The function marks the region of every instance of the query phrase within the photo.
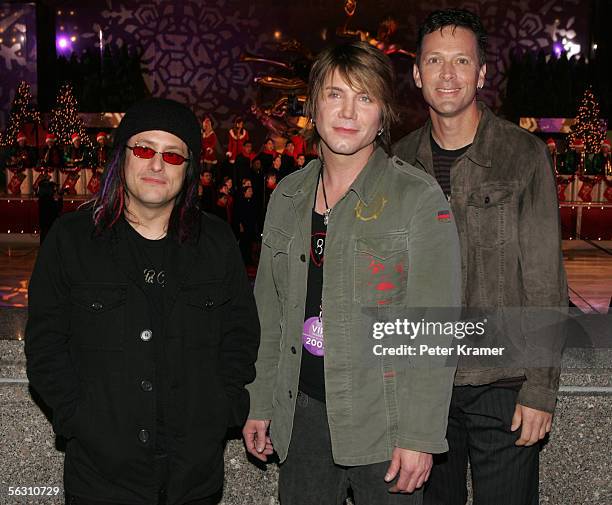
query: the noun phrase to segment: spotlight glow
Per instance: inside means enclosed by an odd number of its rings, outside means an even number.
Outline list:
[[[68,37],[64,36],[60,36],[57,40],[57,45],[59,49],[63,50],[67,49],[70,45],[70,43]]]

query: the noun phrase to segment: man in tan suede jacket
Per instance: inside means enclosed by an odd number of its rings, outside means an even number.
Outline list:
[[[562,313],[568,302],[566,278],[562,261],[557,197],[550,157],[544,143],[519,127],[496,117],[486,106],[476,101],[476,91],[484,85],[486,71],[485,58],[486,34],[479,18],[466,10],[450,9],[431,13],[419,32],[414,78],[429,106],[430,118],[426,125],[398,142],[393,148],[398,157],[436,177],[449,200],[456,220],[461,243],[464,312],[483,310],[490,314],[511,314],[508,326],[496,336],[507,347],[528,349],[533,345],[552,355],[563,335],[553,324],[543,324],[527,337],[519,331],[529,322],[526,313],[543,320],[545,311]],[[451,404],[448,431],[449,452],[435,461],[430,481],[425,490],[424,503],[435,505],[464,505],[467,499],[466,478],[468,458],[471,466],[475,505],[533,505],[538,503],[538,442],[550,431],[559,380],[559,367],[546,365],[536,351],[528,351],[527,358],[489,367],[477,366],[460,360]],[[526,365],[529,358],[536,364]]]

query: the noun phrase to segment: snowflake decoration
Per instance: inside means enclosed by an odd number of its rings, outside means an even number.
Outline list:
[[[230,7],[225,0],[204,3],[193,0],[173,4],[162,0],[151,0],[140,4],[131,12],[129,6],[113,2],[113,8],[102,12],[102,17],[108,25],[101,29],[110,34],[105,41],[133,44],[143,49],[141,59],[145,81],[153,95],[177,99],[186,103],[200,116],[214,113],[219,126],[230,127],[232,119],[229,115],[247,109],[254,97],[253,73],[250,67],[238,59],[248,45],[251,32],[256,32],[259,27],[259,21],[253,18],[254,6]],[[266,42],[260,38],[251,51],[260,49]]]

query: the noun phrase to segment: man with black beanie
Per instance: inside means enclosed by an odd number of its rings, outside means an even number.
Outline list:
[[[254,378],[254,366],[259,340],[259,324],[252,294],[231,229],[217,218],[200,211],[198,195],[201,126],[191,110],[176,101],[153,98],[137,103],[127,111],[116,132],[115,150],[105,173],[98,196],[89,208],[68,214],[57,220],[40,250],[29,287],[29,316],[26,332],[27,373],[31,384],[53,411],[53,430],[67,440],[64,476],[69,505],[209,505],[219,502],[223,481],[223,444],[227,427],[242,425],[249,410],[249,396],[244,386]]]

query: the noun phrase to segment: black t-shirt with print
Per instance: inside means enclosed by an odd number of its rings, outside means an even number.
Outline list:
[[[166,247],[168,243],[168,237],[158,240],[149,240],[142,236],[128,224],[130,232],[130,238],[135,248],[135,258],[137,262],[137,269],[141,274],[142,287],[150,300],[152,327],[154,337],[152,341],[155,351],[155,376],[152,380],[146,377],[141,378],[145,380],[151,380],[154,394],[156,395],[156,452],[162,454],[166,452],[165,431],[165,392],[166,388],[165,357],[163,337],[163,324],[162,317],[163,313],[165,276],[164,259]]]
[[[302,353],[299,389],[307,395],[325,403],[324,354],[324,343],[321,332],[322,326],[320,321],[323,281],[323,269],[326,228],[323,215],[316,213],[313,209],[312,214],[312,224],[310,254],[304,322],[302,337]]]

